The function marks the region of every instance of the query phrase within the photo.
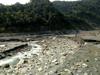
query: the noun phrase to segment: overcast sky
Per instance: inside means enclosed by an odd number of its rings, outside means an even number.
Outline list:
[[[14,3],[19,2],[23,4],[24,4],[30,1],[31,0],[0,0],[0,3],[7,4],[16,4]]]
[[[7,4],[7,5],[11,4],[15,4],[16,2],[20,2],[20,3],[24,4],[30,1],[31,0],[0,0],[0,3]],[[77,1],[75,0],[50,0],[51,2],[54,1]]]

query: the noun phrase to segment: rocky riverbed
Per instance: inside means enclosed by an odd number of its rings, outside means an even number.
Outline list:
[[[100,75],[100,47],[96,44],[89,43],[83,42],[85,43],[78,42],[74,40],[70,39],[69,38],[65,36],[53,35],[54,36],[47,36],[35,38],[33,42],[33,40],[27,41],[27,43],[29,47],[23,48],[26,49],[20,52],[20,51],[12,56],[8,58],[7,56],[5,59],[0,60],[1,63],[5,62],[5,64],[2,64],[0,68],[0,75]]]

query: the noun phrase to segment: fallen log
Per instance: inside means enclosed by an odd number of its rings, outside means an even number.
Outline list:
[[[12,48],[7,49],[9,50],[5,50],[1,52],[0,53],[0,59],[2,59],[8,56],[12,56],[14,54],[18,52],[20,52],[21,49],[27,47],[29,45],[27,44],[22,44],[17,46],[16,46]]]

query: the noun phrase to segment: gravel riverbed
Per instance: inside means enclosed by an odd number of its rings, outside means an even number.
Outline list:
[[[6,64],[5,66],[1,66],[0,69],[0,75],[100,75],[100,67],[99,69],[100,61],[100,57],[99,52],[100,54],[100,48],[92,44],[82,44],[80,43],[67,38],[67,37],[49,36],[47,37],[35,39],[35,41],[29,41],[28,44],[31,45],[32,48],[31,49],[27,51],[27,48],[24,49],[26,49],[25,52],[21,52],[21,56],[15,59],[14,58],[14,62],[10,62],[10,64]],[[13,55],[10,59],[14,57]],[[18,54],[14,55],[17,56]]]

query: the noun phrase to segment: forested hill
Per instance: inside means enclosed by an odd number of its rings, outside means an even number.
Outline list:
[[[88,23],[86,24],[88,25],[92,28],[94,29],[98,29],[100,26],[100,0],[81,0],[83,1],[69,2],[61,1],[57,1],[53,2],[53,4],[55,7],[56,8],[66,16],[72,19],[74,19],[72,17],[82,20],[82,22]],[[83,25],[80,26],[85,27],[85,25],[81,26]]]
[[[19,3],[17,3],[13,5],[6,5],[0,4],[0,32],[34,32],[41,31],[56,30],[60,30],[64,29],[68,30],[72,29],[73,30],[87,30],[99,28],[100,20],[99,22],[100,17],[99,12],[100,14],[100,10],[98,10],[100,7],[99,3],[100,4],[99,0],[87,0],[76,2],[56,2],[50,3],[49,0],[32,0],[28,3],[23,5]]]
[[[30,3],[28,3],[24,5],[23,5],[19,3],[17,3],[13,5],[8,5],[6,6],[2,4],[0,4],[0,32],[31,32],[38,31],[53,30],[57,30],[65,28],[69,28],[66,26],[70,24],[66,21],[65,20],[63,15],[57,10],[53,7],[52,3],[49,2],[49,0],[31,0]]]

